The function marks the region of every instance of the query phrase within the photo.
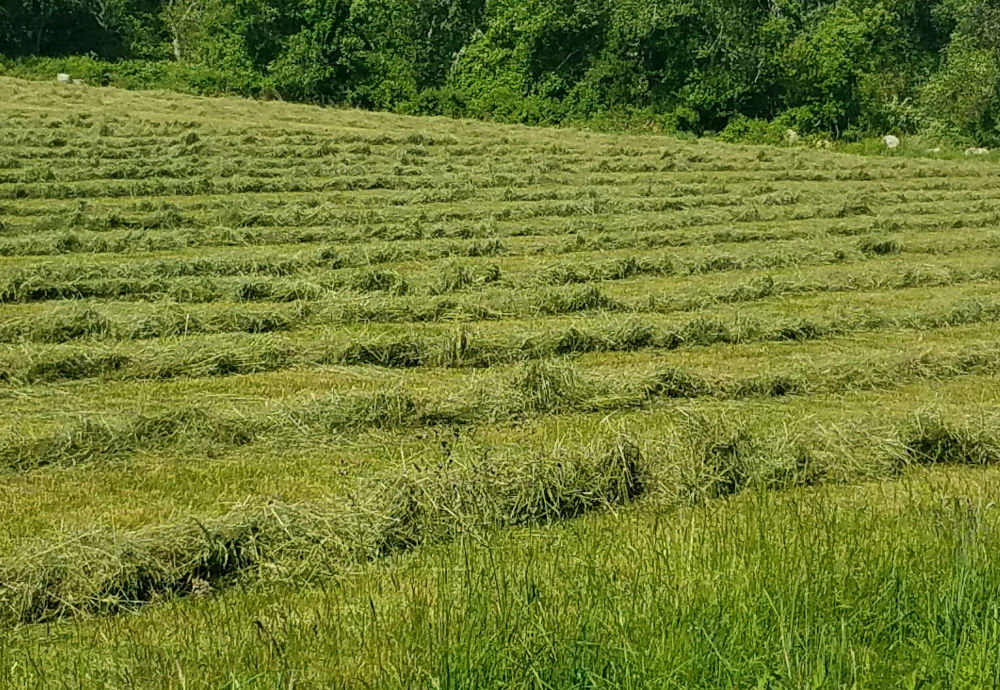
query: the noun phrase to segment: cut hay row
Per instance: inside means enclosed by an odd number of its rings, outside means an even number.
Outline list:
[[[725,312],[624,320],[606,317],[591,317],[568,322],[565,317],[531,320],[525,324],[509,320],[455,328],[432,324],[415,324],[407,331],[372,332],[365,327],[355,333],[340,328],[260,335],[198,336],[133,342],[50,345],[30,344],[0,347],[0,383],[14,385],[104,377],[117,380],[218,376],[335,365],[369,365],[392,368],[439,367],[486,367],[557,356],[599,352],[630,352],[642,350],[668,350],[717,344],[757,342],[806,342],[844,334],[993,323],[1000,317],[1000,300],[990,284],[972,284],[925,295],[926,287],[883,293],[858,293],[853,309],[845,301],[814,297],[814,313],[800,316],[800,308],[809,302],[787,300],[773,307],[765,302],[757,315],[751,310]]]
[[[11,270],[7,279],[0,278],[0,304],[92,298],[149,300],[168,298],[183,301],[285,301],[323,298],[342,292],[365,294],[374,292],[440,294],[482,289],[499,283],[508,288],[618,281],[641,277],[695,276],[724,272],[756,270],[765,271],[843,263],[862,263],[874,257],[909,253],[937,257],[1000,247],[1000,234],[964,231],[945,239],[932,234],[899,240],[893,235],[881,234],[820,242],[795,240],[765,244],[732,245],[727,251],[707,251],[701,248],[646,251],[642,254],[607,251],[593,252],[594,259],[580,257],[554,262],[531,261],[525,271],[525,260],[489,259],[503,250],[500,243],[487,243],[468,247],[477,259],[467,262],[449,257],[437,266],[407,263],[379,268],[345,268],[352,265],[380,263],[380,257],[354,258],[329,249],[314,253],[298,253],[288,258],[199,258],[43,263]],[[397,262],[400,257],[391,253],[386,259]]]
[[[604,314],[665,314],[703,310],[722,304],[747,304],[784,296],[900,290],[1000,281],[1000,263],[990,253],[981,264],[976,256],[913,268],[909,262],[879,262],[864,272],[826,272],[804,279],[798,274],[771,274],[732,282],[721,290],[713,285],[663,286],[656,283],[633,282],[620,291],[592,284],[528,290],[508,287],[502,281],[493,289],[474,296],[393,296],[406,283],[391,274],[380,276],[388,294],[359,298],[329,299],[318,293],[313,283],[252,282],[240,285],[237,302],[213,301],[203,297],[210,288],[203,284],[177,294],[199,297],[198,301],[185,303],[159,302],[143,310],[132,304],[116,308],[108,303],[77,298],[66,305],[48,305],[22,314],[8,308],[0,328],[0,343],[63,343],[75,340],[132,340],[216,333],[276,333],[335,324],[354,325],[484,321],[598,312]],[[440,277],[436,291],[443,295],[478,284],[482,277],[454,269]]]
[[[868,193],[835,195],[804,202],[777,192],[765,194],[730,194],[730,200],[706,206],[703,195],[676,198],[655,196],[592,198],[563,201],[510,201],[500,202],[432,201],[402,197],[390,205],[369,207],[353,205],[336,198],[323,202],[321,192],[269,193],[258,191],[251,195],[245,190],[219,190],[212,202],[196,202],[197,207],[207,207],[195,214],[185,209],[185,195],[201,198],[207,190],[138,190],[133,186],[122,190],[122,198],[134,199],[140,191],[147,191],[152,200],[130,204],[141,208],[131,211],[115,208],[102,214],[89,209],[96,192],[79,192],[86,202],[74,202],[61,210],[61,218],[52,219],[53,205],[47,201],[38,207],[3,204],[10,228],[0,235],[23,234],[33,227],[102,231],[121,229],[140,229],[158,232],[180,227],[283,228],[372,225],[385,223],[434,225],[473,224],[506,224],[530,226],[566,219],[613,217],[622,219],[652,217],[670,221],[675,229],[717,224],[812,221],[825,222],[855,218],[904,217],[918,218],[942,214],[995,213],[997,196],[993,188],[978,192],[915,192],[912,199],[902,199],[900,194],[887,193],[883,198]],[[152,198],[162,198],[174,208],[140,210],[158,205]],[[21,226],[23,215],[36,219]],[[40,213],[50,214],[48,222],[37,218]]]
[[[674,400],[739,400],[815,396],[864,391],[883,391],[928,381],[939,382],[965,376],[1000,377],[1000,342],[877,360],[865,352],[839,360],[835,368],[765,371],[758,374],[738,376],[704,373],[680,367],[661,367],[650,374],[609,377],[588,372],[564,361],[538,361],[520,365],[498,377],[474,378],[463,387],[449,386],[447,397],[418,396],[399,384],[374,392],[329,394],[305,403],[284,403],[231,409],[180,400],[158,412],[100,414],[52,429],[44,434],[9,433],[0,437],[0,469],[26,471],[45,466],[69,466],[109,460],[142,451],[189,446],[222,450],[266,440],[285,442],[336,440],[367,430],[397,431],[427,427],[451,428],[515,422],[558,414],[627,412]]]
[[[704,218],[691,217],[695,225],[675,216],[649,215],[560,218],[525,224],[504,221],[435,223],[371,220],[348,224],[235,227],[227,224],[187,226],[176,220],[176,208],[125,221],[125,228],[113,228],[112,217],[89,217],[81,226],[61,213],[46,213],[24,223],[7,216],[0,230],[0,256],[15,257],[109,254],[139,254],[196,248],[305,246],[318,245],[347,256],[363,254],[371,264],[383,256],[388,261],[422,257],[475,256],[478,246],[500,243],[506,256],[526,256],[546,253],[561,254],[611,249],[684,247],[819,238],[826,236],[863,236],[878,233],[920,233],[997,228],[1000,216],[996,210],[969,210],[958,217],[953,211],[937,209],[933,214],[910,215],[905,207],[871,216],[820,222],[814,219],[755,221],[700,225]],[[442,245],[427,244],[444,240]]]
[[[0,628],[41,622],[79,613],[105,614],[131,609],[166,596],[188,594],[252,572],[262,574],[272,562],[288,559],[299,560],[305,568],[317,567],[330,574],[432,542],[453,538],[464,531],[548,523],[630,503],[645,491],[648,471],[636,446],[626,438],[611,438],[596,448],[526,457],[481,457],[464,463],[454,462],[440,468],[400,473],[367,481],[349,495],[303,506],[274,503],[240,505],[225,517],[150,528],[128,534],[90,534],[0,562]]]
[[[75,615],[119,613],[170,597],[203,593],[230,585],[239,578],[292,580],[299,583],[326,577],[421,545],[506,527],[547,523],[626,505],[650,492],[675,503],[706,502],[753,489],[765,491],[849,479],[855,465],[865,478],[894,476],[910,465],[991,465],[1000,462],[1000,441],[995,420],[974,424],[943,413],[922,413],[895,427],[869,430],[861,443],[856,428],[830,429],[817,448],[787,434],[761,438],[738,420],[702,418],[674,435],[671,442],[649,447],[623,436],[609,438],[591,448],[531,455],[522,450],[499,455],[495,449],[478,449],[468,456],[447,458],[435,466],[371,478],[345,497],[303,504],[245,503],[221,518],[197,519],[125,533],[99,531],[33,546],[0,561],[0,626],[7,628]],[[834,454],[841,454],[837,469],[824,466]]]

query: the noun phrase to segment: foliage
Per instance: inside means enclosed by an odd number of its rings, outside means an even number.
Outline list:
[[[346,104],[406,112],[468,116],[527,123],[599,121],[697,132],[726,130],[732,138],[751,120],[775,121],[777,131],[787,128],[849,138],[926,129],[981,142],[997,140],[1000,69],[1000,11],[988,0],[706,0],[582,0],[435,0],[424,2],[356,0],[22,0],[8,3],[0,15],[0,53],[9,57],[87,55],[113,62],[102,70],[115,75],[119,60],[173,59],[200,66],[186,78],[167,65],[151,66],[145,76],[124,82],[214,93],[223,90],[249,95],[276,95],[290,100]],[[226,78],[199,79],[206,70]]]
[[[1000,8],[985,0],[956,0],[950,5],[955,5],[958,22],[945,53],[944,63],[941,70],[933,75],[922,90],[925,112],[935,125],[953,133],[966,136],[973,140],[993,145],[1000,142]]]

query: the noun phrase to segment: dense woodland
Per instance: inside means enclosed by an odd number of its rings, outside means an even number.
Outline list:
[[[208,93],[227,92],[418,113],[470,116],[529,123],[590,122],[722,134],[743,140],[779,138],[788,129],[850,139],[890,132],[924,132],[987,145],[1000,143],[1000,1],[991,0],[4,0],[0,6],[0,49],[5,73],[18,75],[69,64],[79,77],[127,86],[162,86]]]

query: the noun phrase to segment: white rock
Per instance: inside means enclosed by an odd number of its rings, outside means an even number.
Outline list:
[[[980,156],[989,154],[991,152],[986,148],[974,147],[966,150],[965,153],[966,156]]]
[[[928,152],[936,154],[941,152],[942,149],[940,147],[936,147],[934,148],[928,149]]]
[[[85,84],[85,81],[82,79],[72,79],[72,84],[76,86],[81,86]]]
[[[899,138],[893,135],[886,135],[883,139],[885,146],[889,149],[895,149],[899,147],[901,142]]]
[[[71,81],[70,75],[65,73],[58,73],[56,79],[57,83],[62,84],[69,84]]]
[[[793,144],[797,143],[800,138],[799,134],[793,129],[788,129],[785,134],[785,139],[788,143]]]

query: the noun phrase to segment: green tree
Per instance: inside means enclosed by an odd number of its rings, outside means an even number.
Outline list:
[[[926,116],[931,124],[947,131],[993,145],[1000,142],[1000,6],[986,0],[961,0],[947,3],[944,8],[954,20],[955,28],[945,52],[942,68],[929,80],[922,93],[922,105]]]
[[[593,0],[502,0],[488,6],[484,26],[457,57],[451,83],[468,99],[472,113],[531,122],[553,122],[567,114],[563,102],[595,62],[602,48],[610,17],[609,3]]]

